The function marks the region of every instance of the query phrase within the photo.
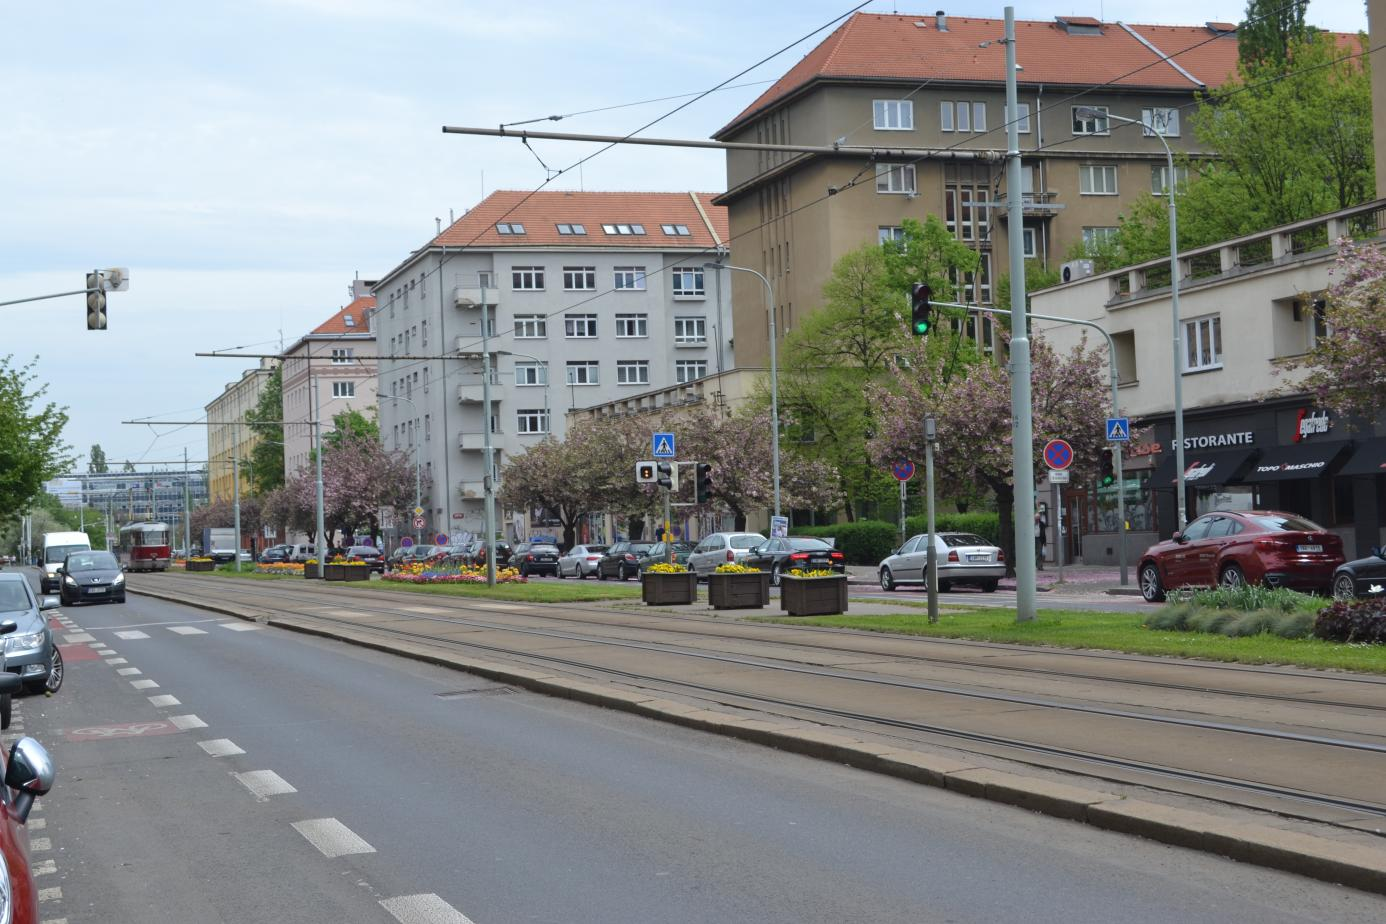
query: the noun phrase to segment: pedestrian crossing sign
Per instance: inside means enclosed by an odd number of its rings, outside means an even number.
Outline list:
[[[655,432],[652,437],[652,455],[656,458],[674,458],[676,454],[675,449],[676,444],[675,435],[671,432]]]
[[[1109,441],[1130,441],[1130,435],[1129,418],[1125,417],[1106,418],[1106,439]]]

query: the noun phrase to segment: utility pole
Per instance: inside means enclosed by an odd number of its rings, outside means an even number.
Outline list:
[[[496,583],[495,550],[494,459],[492,436],[492,411],[490,387],[491,369],[488,332],[489,314],[487,309],[485,280],[481,279],[480,291],[481,297],[483,369],[483,412],[485,473],[483,481],[484,493],[484,526],[486,534],[487,585],[493,587]]]
[[[183,480],[184,514],[183,530],[184,534],[184,552],[185,556],[190,554],[190,495],[188,479],[188,467],[187,450],[185,446],[183,453],[184,476]]]
[[[235,571],[239,573],[241,569],[240,554],[241,532],[239,477],[239,454],[233,454],[233,500],[235,537],[233,548],[235,567]],[[321,557],[320,562],[325,561]]]
[[[927,552],[927,602],[928,622],[938,623],[938,587],[934,487],[934,446],[937,439],[936,419],[930,415],[925,418],[924,426],[926,457],[925,461],[926,475],[926,494],[928,543]]]

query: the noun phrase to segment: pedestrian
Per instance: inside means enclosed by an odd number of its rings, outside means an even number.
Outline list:
[[[1035,551],[1038,570],[1044,570],[1044,549],[1046,542],[1046,530],[1048,526],[1047,511],[1047,505],[1041,501],[1034,518],[1035,528]]]

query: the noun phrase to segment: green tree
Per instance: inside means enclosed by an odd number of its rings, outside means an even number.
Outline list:
[[[379,443],[379,426],[375,419],[367,417],[358,410],[352,409],[333,415],[333,430],[323,435],[324,452],[339,448],[349,442],[362,439]]]
[[[0,357],[0,512],[10,514],[23,509],[42,492],[42,484],[67,469],[73,462],[69,446],[61,441],[62,432],[68,420],[67,410],[51,402],[39,405],[47,391],[47,385],[35,385],[34,363],[15,367],[10,356]]]
[[[105,454],[100,444],[93,444],[90,451],[88,468],[90,473],[102,474],[108,472],[108,467]]]
[[[1248,0],[1245,19],[1239,26],[1237,33],[1240,62],[1246,67],[1285,70],[1289,61],[1291,46],[1301,40],[1311,31],[1303,21],[1309,0],[1294,0],[1288,4],[1283,0]]]
[[[122,471],[126,473],[132,473],[136,472],[136,468],[134,464],[127,459],[123,464]]]
[[[255,408],[246,413],[246,420],[252,433],[260,438],[251,453],[248,478],[256,494],[265,495],[284,486],[284,441],[282,397],[282,366],[275,368],[264,384]]]

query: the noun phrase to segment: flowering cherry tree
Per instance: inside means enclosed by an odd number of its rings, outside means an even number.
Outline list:
[[[404,452],[386,450],[374,435],[362,434],[341,439],[336,445],[325,446],[323,458],[324,510],[330,536],[339,529],[348,537],[365,531],[374,538],[380,535],[379,508],[386,507],[399,511],[413,506],[416,489],[416,471],[414,461]],[[315,494],[315,483],[309,478],[309,487]]]

